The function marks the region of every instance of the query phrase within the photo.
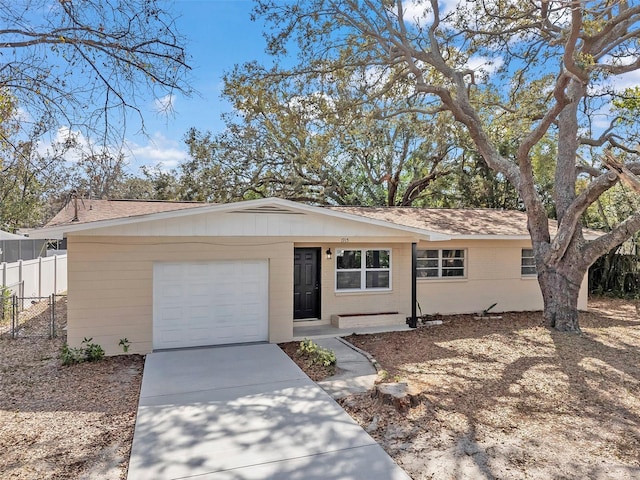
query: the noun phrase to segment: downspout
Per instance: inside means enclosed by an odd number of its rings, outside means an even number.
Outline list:
[[[407,317],[406,322],[410,328],[417,328],[417,314],[416,310],[417,302],[417,243],[413,242],[412,245],[411,277],[411,299],[412,303],[411,312],[411,317]]]

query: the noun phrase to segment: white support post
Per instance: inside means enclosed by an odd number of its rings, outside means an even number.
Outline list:
[[[21,304],[19,308],[21,312],[24,308],[24,289],[23,266],[23,260],[18,260],[18,295],[20,296],[21,300]]]
[[[42,297],[42,257],[38,257],[38,297]]]

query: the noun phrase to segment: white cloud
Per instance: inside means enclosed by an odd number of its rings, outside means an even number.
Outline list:
[[[162,163],[162,169],[168,170],[174,168],[187,157],[187,151],[177,141],[169,139],[159,132],[155,132],[146,144],[142,145],[131,141],[127,142],[128,159],[131,167],[136,169],[142,166],[154,166]]]
[[[483,56],[476,56],[469,59],[466,64],[466,67],[476,72],[476,76],[482,78],[486,78],[490,76],[498,70],[504,64],[504,60],[500,57],[491,58]]]
[[[176,100],[176,96],[172,94],[168,94],[160,98],[154,100],[154,109],[156,113],[166,113],[174,111],[174,108]]]
[[[611,83],[615,89],[619,91],[622,90],[640,85],[640,70],[636,70],[631,72],[630,72],[611,78]]]
[[[95,144],[90,139],[86,137],[79,131],[71,129],[67,127],[60,127],[47,138],[38,142],[37,147],[37,152],[42,156],[52,156],[64,151],[64,157],[65,161],[70,164],[77,163],[83,156],[83,152],[90,151]],[[75,145],[65,151],[62,146],[68,143]]]
[[[364,73],[364,79],[365,85],[374,85],[378,84],[380,85],[385,83],[390,79],[389,70],[386,66],[374,65],[367,67]]]
[[[405,21],[412,23],[418,26],[423,27],[433,21],[433,15],[431,7],[431,2],[428,0],[408,0],[402,2]],[[440,16],[441,18],[456,9],[460,2],[460,0],[444,0],[438,2],[440,10]]]
[[[433,11],[431,8],[431,2],[428,0],[403,0],[402,5],[403,15],[405,22],[414,24],[419,27],[424,27],[430,24],[433,20]],[[440,19],[456,9],[461,2],[460,0],[445,0],[437,3],[440,8]],[[398,11],[394,4],[390,9],[394,14]]]
[[[404,13],[404,17],[405,21],[411,22],[421,26],[425,25],[426,22],[430,22],[434,19],[432,14],[429,1],[421,0],[409,0],[411,1],[402,2]]]
[[[21,107],[17,107],[15,116],[20,122],[25,123],[29,123],[33,122],[31,114],[26,110]]]
[[[162,163],[162,170],[169,170],[175,167],[185,159],[188,154],[186,150],[179,142],[169,139],[161,133],[157,132],[143,144],[128,140],[122,149],[114,146],[105,147],[114,157],[122,153],[130,170],[134,175],[138,175],[138,169],[142,166],[155,166]],[[59,146],[70,140],[75,141],[75,146],[65,152],[64,158],[68,164],[75,164],[85,156],[94,152],[102,151],[103,147],[92,139],[87,137],[77,130],[72,130],[67,127],[60,127],[47,139],[39,142],[37,149],[41,155],[46,156],[62,151]]]

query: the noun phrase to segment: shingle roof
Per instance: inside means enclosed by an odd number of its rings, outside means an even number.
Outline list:
[[[512,236],[529,235],[527,228],[527,213],[513,210],[481,209],[447,209],[400,207],[327,207],[337,211],[385,221],[390,223],[452,235],[505,235]],[[551,235],[555,234],[556,222],[550,219]]]
[[[76,214],[75,201],[73,200],[63,207],[58,214],[45,225],[45,228],[66,225],[73,225],[98,221],[137,216],[204,206],[208,204],[197,202],[180,202],[158,201],[128,200],[109,200],[87,199],[77,199],[77,220],[73,221]]]
[[[371,219],[405,227],[454,236],[478,236],[529,237],[526,213],[522,211],[490,209],[449,209],[406,207],[323,207],[334,211]],[[157,213],[211,206],[215,204],[191,202],[146,201],[138,200],[100,200],[78,199],[77,221],[73,221],[75,214],[75,207],[73,201],[68,204],[44,227],[63,227],[99,221],[133,217]],[[549,220],[551,236],[555,235],[557,228],[557,221]],[[603,233],[585,229],[585,235],[597,237]],[[244,207],[243,202],[237,203],[239,210]]]

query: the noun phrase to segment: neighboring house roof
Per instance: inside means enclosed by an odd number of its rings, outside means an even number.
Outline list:
[[[9,240],[28,240],[28,238],[21,235],[18,235],[3,231],[0,231],[0,241]]]
[[[395,224],[433,231],[454,236],[475,236],[479,235],[504,236],[530,236],[527,227],[527,216],[525,212],[510,210],[484,209],[447,209],[404,207],[327,207],[334,210],[381,220]],[[556,222],[550,220],[551,234],[555,234]]]
[[[208,204],[200,202],[180,202],[145,200],[114,200],[92,199],[77,199],[77,213],[76,210],[76,202],[73,200],[65,205],[56,216],[47,223],[44,228],[55,227],[66,225],[74,225],[121,218],[125,218],[203,206]]]

